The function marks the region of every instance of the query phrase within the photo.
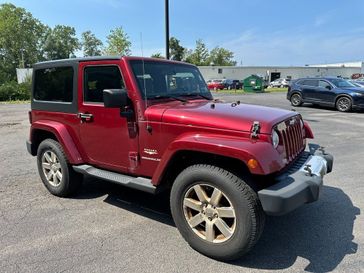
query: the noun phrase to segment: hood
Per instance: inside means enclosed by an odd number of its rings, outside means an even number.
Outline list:
[[[363,93],[364,93],[364,88],[358,87],[350,87],[346,88],[343,88],[343,89],[354,92]]]
[[[254,121],[259,121],[261,125],[260,132],[264,134],[270,134],[273,126],[290,117],[297,115],[297,113],[281,109],[255,105],[227,103],[206,101],[195,101],[187,103],[171,102],[154,105],[148,108],[145,114],[149,121],[159,121],[164,123],[183,124],[189,126],[203,127],[239,131],[250,131]]]

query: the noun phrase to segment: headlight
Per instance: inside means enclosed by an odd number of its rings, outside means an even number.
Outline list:
[[[279,142],[279,136],[277,132],[275,131],[277,130],[273,130],[272,133],[272,143],[275,149],[276,147],[277,149]]]

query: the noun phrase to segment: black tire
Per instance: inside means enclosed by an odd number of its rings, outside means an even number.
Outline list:
[[[43,183],[50,193],[56,196],[65,197],[69,196],[77,192],[80,187],[82,183],[82,175],[74,171],[72,167],[69,163],[67,158],[60,143],[52,139],[46,139],[40,143],[37,153],[37,159],[38,171],[40,176]],[[42,159],[45,153],[54,153],[60,165],[62,177],[58,180],[59,184],[55,186],[47,178],[44,170],[42,166]]]
[[[297,93],[295,93],[291,95],[290,100],[292,106],[298,107],[302,105],[303,103],[302,97],[301,94]]]
[[[255,244],[258,240],[263,230],[265,221],[265,215],[257,195],[242,179],[223,169],[215,166],[207,165],[194,165],[187,168],[180,173],[176,179],[172,187],[170,199],[171,210],[173,218],[178,229],[183,237],[193,249],[207,256],[218,260],[225,261],[233,260],[239,258],[249,251]],[[231,237],[222,242],[212,242],[207,240],[207,235],[204,239],[196,233],[190,225],[185,215],[184,200],[185,196],[198,184],[211,186],[214,189],[219,189],[228,199],[234,209],[234,230]],[[207,219],[204,223],[207,232]],[[214,236],[217,234],[215,230]]]
[[[338,98],[335,105],[337,110],[341,112],[347,112],[351,111],[352,107],[352,102],[351,98],[344,96]]]

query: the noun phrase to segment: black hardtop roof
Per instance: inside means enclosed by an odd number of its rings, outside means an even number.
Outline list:
[[[33,68],[37,69],[40,68],[48,68],[60,66],[71,66],[78,65],[80,62],[95,61],[120,60],[123,59],[131,61],[137,60],[136,61],[144,60],[147,61],[154,61],[170,63],[187,65],[194,66],[194,65],[187,63],[178,61],[147,57],[125,56],[93,56],[93,57],[71,58],[67,59],[51,60],[52,61],[39,62],[33,65]]]
[[[53,60],[49,61],[39,62],[33,65],[33,67],[44,66],[63,65],[70,65],[81,62],[90,61],[94,61],[113,60],[119,60],[123,57],[119,56],[92,56],[94,57],[89,57],[73,58],[65,59]]]

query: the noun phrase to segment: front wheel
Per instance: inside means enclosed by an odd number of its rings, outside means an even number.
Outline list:
[[[250,250],[255,244],[259,238],[264,226],[265,216],[256,193],[240,178],[225,170],[215,166],[207,165],[193,165],[181,172],[176,179],[173,185],[170,198],[172,215],[176,225],[184,239],[189,243],[192,248],[203,254],[212,258],[224,261],[236,259],[242,256]]]
[[[341,97],[337,100],[336,105],[337,110],[341,111],[342,112],[347,112],[351,110],[352,106],[352,102],[350,98],[348,97]]]

